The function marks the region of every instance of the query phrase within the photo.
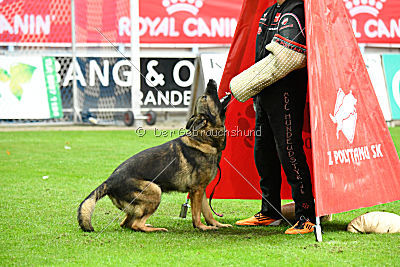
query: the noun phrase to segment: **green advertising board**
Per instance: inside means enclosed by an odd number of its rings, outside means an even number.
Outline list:
[[[50,116],[52,118],[61,118],[63,115],[62,107],[62,103],[60,93],[59,84],[57,80],[57,75],[54,57],[43,57],[43,67],[45,80],[46,84],[48,100]]]
[[[384,54],[382,56],[385,74],[386,81],[388,92],[391,111],[393,120],[400,120],[400,54]]]
[[[33,56],[24,55],[26,56],[0,56],[0,119],[38,119],[63,118],[62,103],[55,61],[54,57],[31,55]]]

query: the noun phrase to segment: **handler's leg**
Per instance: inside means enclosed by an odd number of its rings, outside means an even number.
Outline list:
[[[276,140],[278,153],[279,157],[292,190],[292,195],[295,205],[296,220],[298,221],[303,217],[305,221],[308,219],[315,223],[315,218],[314,199],[312,193],[311,176],[303,148],[302,132],[304,117],[304,111],[306,96],[306,88],[282,88],[274,94],[275,98],[268,108],[268,112],[271,125]]]
[[[260,186],[262,193],[262,203],[261,212],[262,214],[275,219],[280,219],[281,205],[281,184],[282,180],[281,175],[281,164],[278,157],[276,146],[272,130],[269,122],[267,113],[265,112],[260,103],[259,99],[256,103],[256,132],[260,132],[262,136],[255,136],[254,154],[256,167],[260,177]]]
[[[268,116],[260,105],[258,97],[255,98],[256,121],[255,132],[261,134],[255,136],[254,154],[256,166],[260,177],[260,185],[262,193],[262,204],[261,211],[250,218],[236,222],[236,225],[244,226],[261,225],[279,225],[281,221],[281,217],[280,213],[281,209],[281,199],[280,195],[281,187],[281,166],[276,149],[275,141],[273,135],[268,119]]]

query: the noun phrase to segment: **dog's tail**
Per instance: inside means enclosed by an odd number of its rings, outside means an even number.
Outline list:
[[[87,196],[85,200],[81,203],[78,209],[78,214],[77,216],[78,222],[82,230],[86,232],[90,232],[94,231],[94,230],[91,224],[91,218],[97,201],[103,197],[107,194],[107,184],[104,182]]]

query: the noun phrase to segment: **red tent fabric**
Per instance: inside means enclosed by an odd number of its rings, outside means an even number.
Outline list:
[[[322,215],[355,209],[393,201],[400,199],[400,162],[380,108],[371,83],[342,1],[328,0],[321,1],[305,0],[308,59],[311,126],[313,144],[314,168],[314,187],[316,202],[316,214]]]
[[[221,183],[216,189],[214,197],[226,199],[261,199],[261,192],[259,184],[259,177],[255,166],[253,154],[254,138],[254,133],[250,132],[254,130],[255,116],[252,100],[250,100],[245,103],[241,103],[233,99],[229,105],[226,116],[226,129],[230,135],[227,139],[227,145],[221,161],[222,177]],[[230,49],[219,89],[219,94],[221,98],[229,89],[229,82],[233,77],[253,64],[255,57],[255,43],[258,27],[259,20],[266,8],[274,4],[274,0],[248,0],[243,2],[241,12],[235,34]],[[282,196],[285,198],[291,198],[291,192],[289,186],[285,180],[282,189]],[[310,138],[308,138],[309,162],[311,168],[311,151]],[[215,186],[216,178],[208,188],[208,192]],[[309,137],[309,132],[304,134]]]
[[[400,163],[376,97],[345,11],[342,1],[330,0],[317,1],[305,0],[306,25],[308,56],[310,111],[306,109],[305,116],[311,124],[305,123],[303,135],[305,142],[305,149],[312,174],[316,203],[316,214],[320,216],[392,201],[400,199],[400,182],[395,174],[400,173]],[[254,112],[251,101],[242,104],[234,99],[227,109],[226,127],[228,131],[227,146],[222,156],[221,165],[223,178],[213,197],[220,198],[260,199],[259,179],[253,159],[254,136],[245,132],[254,129]],[[220,97],[229,91],[229,83],[232,77],[254,63],[254,48],[258,21],[263,11],[276,1],[254,0],[246,0],[243,4],[237,28],[222,78],[219,91]],[[287,185],[283,185],[282,198],[290,198],[290,191]],[[210,190],[216,182],[216,178],[207,189]]]

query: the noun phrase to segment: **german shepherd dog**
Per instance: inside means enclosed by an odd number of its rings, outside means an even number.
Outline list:
[[[127,214],[120,225],[137,231],[149,232],[156,231],[168,231],[164,228],[157,228],[147,225],[146,221],[157,209],[161,200],[161,193],[170,191],[189,192],[192,212],[192,222],[194,227],[203,230],[216,229],[222,227],[228,227],[232,225],[220,223],[214,219],[206,198],[205,189],[217,173],[222,151],[225,147],[226,142],[224,122],[225,118],[225,110],[232,96],[228,95],[219,101],[217,93],[217,83],[210,79],[204,94],[197,99],[194,113],[188,121],[186,127],[189,131],[185,135],[158,146],[147,149],[133,156],[124,162],[112,173],[110,177],[93,191],[79,206],[77,219],[82,230],[89,232],[94,231],[90,221],[97,201],[107,194],[115,206]],[[207,226],[201,222],[201,212],[204,216]]]

